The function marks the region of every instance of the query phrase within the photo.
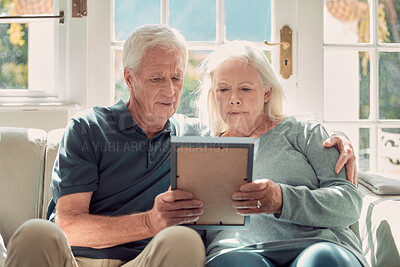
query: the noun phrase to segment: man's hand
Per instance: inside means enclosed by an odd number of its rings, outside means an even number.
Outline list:
[[[339,136],[334,136],[324,141],[323,145],[328,148],[334,146],[336,147],[340,154],[339,158],[335,166],[335,171],[337,175],[345,164],[346,166],[346,172],[348,181],[352,183],[357,186],[358,184],[357,177],[356,158],[354,154],[354,151],[350,142],[347,138]]]
[[[202,201],[193,199],[193,194],[189,192],[178,190],[169,191],[162,193],[155,198],[154,207],[147,214],[146,226],[151,233],[155,235],[157,233],[167,227],[180,224],[195,222],[203,212],[203,205]]]
[[[263,179],[261,180],[257,180],[250,183],[243,184],[240,188],[238,192],[233,193],[232,197],[233,201],[233,206],[236,210],[238,214],[244,215],[255,214],[266,214],[277,213],[281,212],[282,208],[282,191],[280,186],[267,179]]]

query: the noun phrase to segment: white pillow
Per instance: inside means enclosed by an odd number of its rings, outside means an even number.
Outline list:
[[[390,174],[385,174],[384,173],[385,177],[377,174],[375,173],[359,172],[358,175],[359,179],[359,183],[363,185],[368,188],[376,194],[381,195],[400,195],[400,179],[397,174],[392,176],[393,177],[389,177]]]

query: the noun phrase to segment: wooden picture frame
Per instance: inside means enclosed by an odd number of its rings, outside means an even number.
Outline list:
[[[204,212],[196,223],[186,225],[196,229],[220,229],[247,228],[249,221],[249,216],[238,215],[232,205],[232,194],[239,190],[240,185],[252,181],[253,158],[254,148],[254,139],[247,137],[171,137],[171,190],[179,189],[190,192],[194,194],[194,198],[203,201],[203,208]]]

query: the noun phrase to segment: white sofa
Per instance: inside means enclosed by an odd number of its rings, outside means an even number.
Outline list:
[[[29,128],[16,128],[0,127],[0,215],[0,232],[6,245],[15,230],[25,221],[32,218],[45,218],[47,205],[51,197],[50,186],[52,168],[58,148],[64,129],[59,129],[48,132],[42,130]]]
[[[47,205],[51,197],[50,187],[52,167],[64,129],[53,130],[48,133],[39,129],[0,127],[0,266],[2,266],[4,251],[1,244],[1,235],[6,245],[15,230],[25,221],[32,218],[45,218]],[[400,266],[400,195],[380,196],[374,193],[366,187],[360,184],[359,188],[364,198],[364,208],[360,219],[353,229],[359,233],[363,244],[363,249],[369,263],[373,266]]]
[[[45,218],[47,205],[51,197],[50,185],[52,168],[58,148],[64,129],[59,129],[48,132],[42,130],[29,128],[18,128],[0,127],[0,267],[4,265],[5,247],[15,230],[25,221],[32,218]]]

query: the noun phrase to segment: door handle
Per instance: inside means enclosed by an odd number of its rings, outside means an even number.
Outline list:
[[[270,46],[275,45],[280,45],[280,74],[283,78],[288,79],[292,74],[292,31],[290,27],[286,25],[280,31],[280,43],[269,43],[266,41],[264,41],[265,44]]]

